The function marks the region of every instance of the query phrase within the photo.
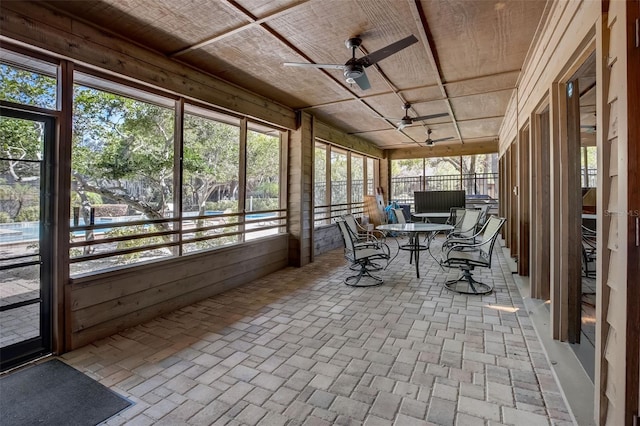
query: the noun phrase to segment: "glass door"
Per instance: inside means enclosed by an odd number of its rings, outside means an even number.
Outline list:
[[[0,369],[3,370],[51,352],[51,281],[50,277],[51,229],[51,197],[50,153],[54,138],[54,118],[3,108],[0,111]]]

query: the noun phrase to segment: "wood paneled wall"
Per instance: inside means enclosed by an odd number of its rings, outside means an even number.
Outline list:
[[[568,257],[579,255],[571,240],[577,220],[570,210],[580,204],[568,193],[579,178],[570,175],[575,167],[565,133],[567,106],[563,99],[564,84],[593,50],[591,46],[595,40],[597,71],[597,140],[599,171],[597,211],[599,216],[597,227],[598,236],[596,330],[595,421],[600,425],[630,425],[638,406],[638,354],[640,329],[637,299],[640,292],[630,273],[638,275],[638,260],[633,255],[634,222],[629,216],[633,202],[638,203],[638,160],[630,161],[633,155],[638,156],[638,136],[632,130],[638,121],[638,67],[630,65],[639,48],[635,46],[635,17],[629,18],[630,11],[640,16],[640,7],[636,0],[628,1],[598,1],[588,2],[554,1],[535,45],[531,49],[519,80],[518,90],[511,103],[500,133],[500,150],[508,177],[511,166],[512,153],[507,150],[527,119],[536,116],[541,101],[548,97],[551,120],[550,143],[546,154],[534,145],[536,157],[549,155],[549,169],[550,241],[549,250],[552,310],[551,323],[553,337],[561,339],[568,338],[568,301],[573,296],[567,293],[567,281],[579,275],[579,265],[569,265]],[[532,218],[534,230],[545,226],[543,217],[535,213]],[[546,174],[536,158],[532,164],[532,172]],[[546,194],[535,195],[531,205],[538,206]],[[532,271],[540,287],[545,278]],[[540,259],[532,263],[531,268],[539,268]],[[536,240],[532,246],[538,248],[543,242]]]
[[[315,139],[314,134],[314,117],[306,113],[300,113],[300,127],[291,133],[289,143],[289,166],[287,206],[288,212],[288,230],[290,235],[289,252],[290,264],[294,266],[303,266],[313,261],[313,230],[314,226],[313,217],[313,181],[314,159],[313,161]]]
[[[283,234],[207,252],[171,259],[74,280],[67,287],[69,305],[68,318],[67,349],[72,350],[130,327],[259,278],[287,266],[287,256],[288,238]]]

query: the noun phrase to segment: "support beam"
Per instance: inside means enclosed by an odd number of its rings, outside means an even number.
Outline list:
[[[435,145],[431,147],[419,147],[419,146],[403,149],[385,150],[385,156],[391,160],[418,158],[449,157],[453,156],[470,155],[494,153],[498,153],[498,140],[488,141],[462,145],[458,144],[450,145]]]
[[[414,19],[418,25],[420,36],[426,48],[426,52],[430,62],[430,64],[436,73],[436,79],[451,118],[459,140],[464,144],[464,142],[450,101],[448,97],[447,91],[443,83],[443,76],[438,61],[436,60],[435,51],[431,38],[429,29],[421,4],[418,0],[408,0]]]

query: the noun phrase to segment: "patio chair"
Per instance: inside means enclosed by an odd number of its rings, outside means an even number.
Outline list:
[[[397,223],[402,224],[404,224],[408,222],[404,214],[404,210],[401,208],[392,208],[391,210],[395,218]]]
[[[597,257],[596,244],[597,244],[596,237],[597,236],[596,231],[582,225],[582,259],[584,275],[591,278],[595,277],[596,272],[595,269],[590,271],[589,268],[589,264],[595,261]]]
[[[474,279],[471,272],[477,267],[491,268],[492,253],[501,228],[506,220],[495,216],[491,216],[484,226],[481,236],[482,241],[473,244],[473,237],[465,239],[466,243],[462,242],[448,245],[444,248],[442,254],[441,265],[448,267],[454,267],[459,268],[462,272],[459,278],[447,281],[444,286],[451,291],[466,294],[489,294],[493,289],[492,285],[480,282]]]
[[[346,223],[352,233],[356,237],[357,244],[366,243],[372,243],[376,244],[380,241],[384,242],[385,234],[380,231],[374,229],[370,230],[363,227],[356,219],[352,214],[347,214],[340,216]]]
[[[447,235],[447,239],[454,238],[467,238],[472,236],[477,233],[476,227],[480,218],[481,211],[477,209],[465,209],[464,215],[457,230],[454,224],[454,229]]]
[[[337,223],[343,237],[344,243],[344,254],[346,259],[351,263],[350,268],[355,267],[358,273],[344,279],[344,284],[355,287],[363,287],[376,286],[383,283],[383,278],[373,275],[370,272],[382,269],[375,262],[381,260],[389,261],[390,257],[390,252],[388,246],[383,243],[378,243],[378,247],[371,245],[361,246],[357,246],[354,234],[350,230],[345,221],[340,219]],[[360,284],[362,277],[371,278],[367,284]]]
[[[480,214],[477,225],[477,230],[480,230],[484,225],[487,220],[488,216],[488,213],[491,207],[491,205],[487,203],[479,205],[474,205],[474,207],[480,211]]]

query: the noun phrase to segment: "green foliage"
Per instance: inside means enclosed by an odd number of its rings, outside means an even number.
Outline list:
[[[252,203],[252,211],[270,210],[279,209],[279,200],[276,196],[275,198],[253,198]],[[247,210],[249,207],[247,204]]]
[[[238,202],[235,200],[221,200],[216,202],[207,202],[205,205],[205,210],[210,211],[237,211],[238,207]]]
[[[186,210],[198,210],[209,198],[213,192],[228,188],[232,182],[237,182],[239,174],[239,140],[240,136],[239,127],[190,114],[185,114],[183,158],[183,205]]]
[[[12,222],[12,218],[11,217],[7,212],[1,211],[0,212],[0,223],[10,223]]]
[[[86,193],[86,197],[91,205],[96,205],[103,204],[102,196],[98,194],[93,193],[89,192],[90,193]],[[81,206],[82,202],[81,198],[77,192],[73,192],[71,195],[71,206]]]
[[[56,79],[42,74],[24,70],[4,64],[0,64],[0,99],[11,102],[35,106],[52,109],[56,108]]]
[[[28,207],[22,208],[18,214],[15,218],[15,222],[19,222],[38,221],[40,218],[40,210],[39,206],[32,206]]]
[[[135,226],[116,228],[105,233],[107,237],[131,236],[143,234],[149,232],[157,232],[158,230],[154,225],[148,226],[137,225]],[[159,244],[163,242],[161,237],[149,237],[145,238],[135,239],[119,241],[116,246],[117,250],[121,250],[149,246],[147,245]],[[124,264],[133,263],[139,260],[143,253],[143,251],[119,255],[120,263]]]

